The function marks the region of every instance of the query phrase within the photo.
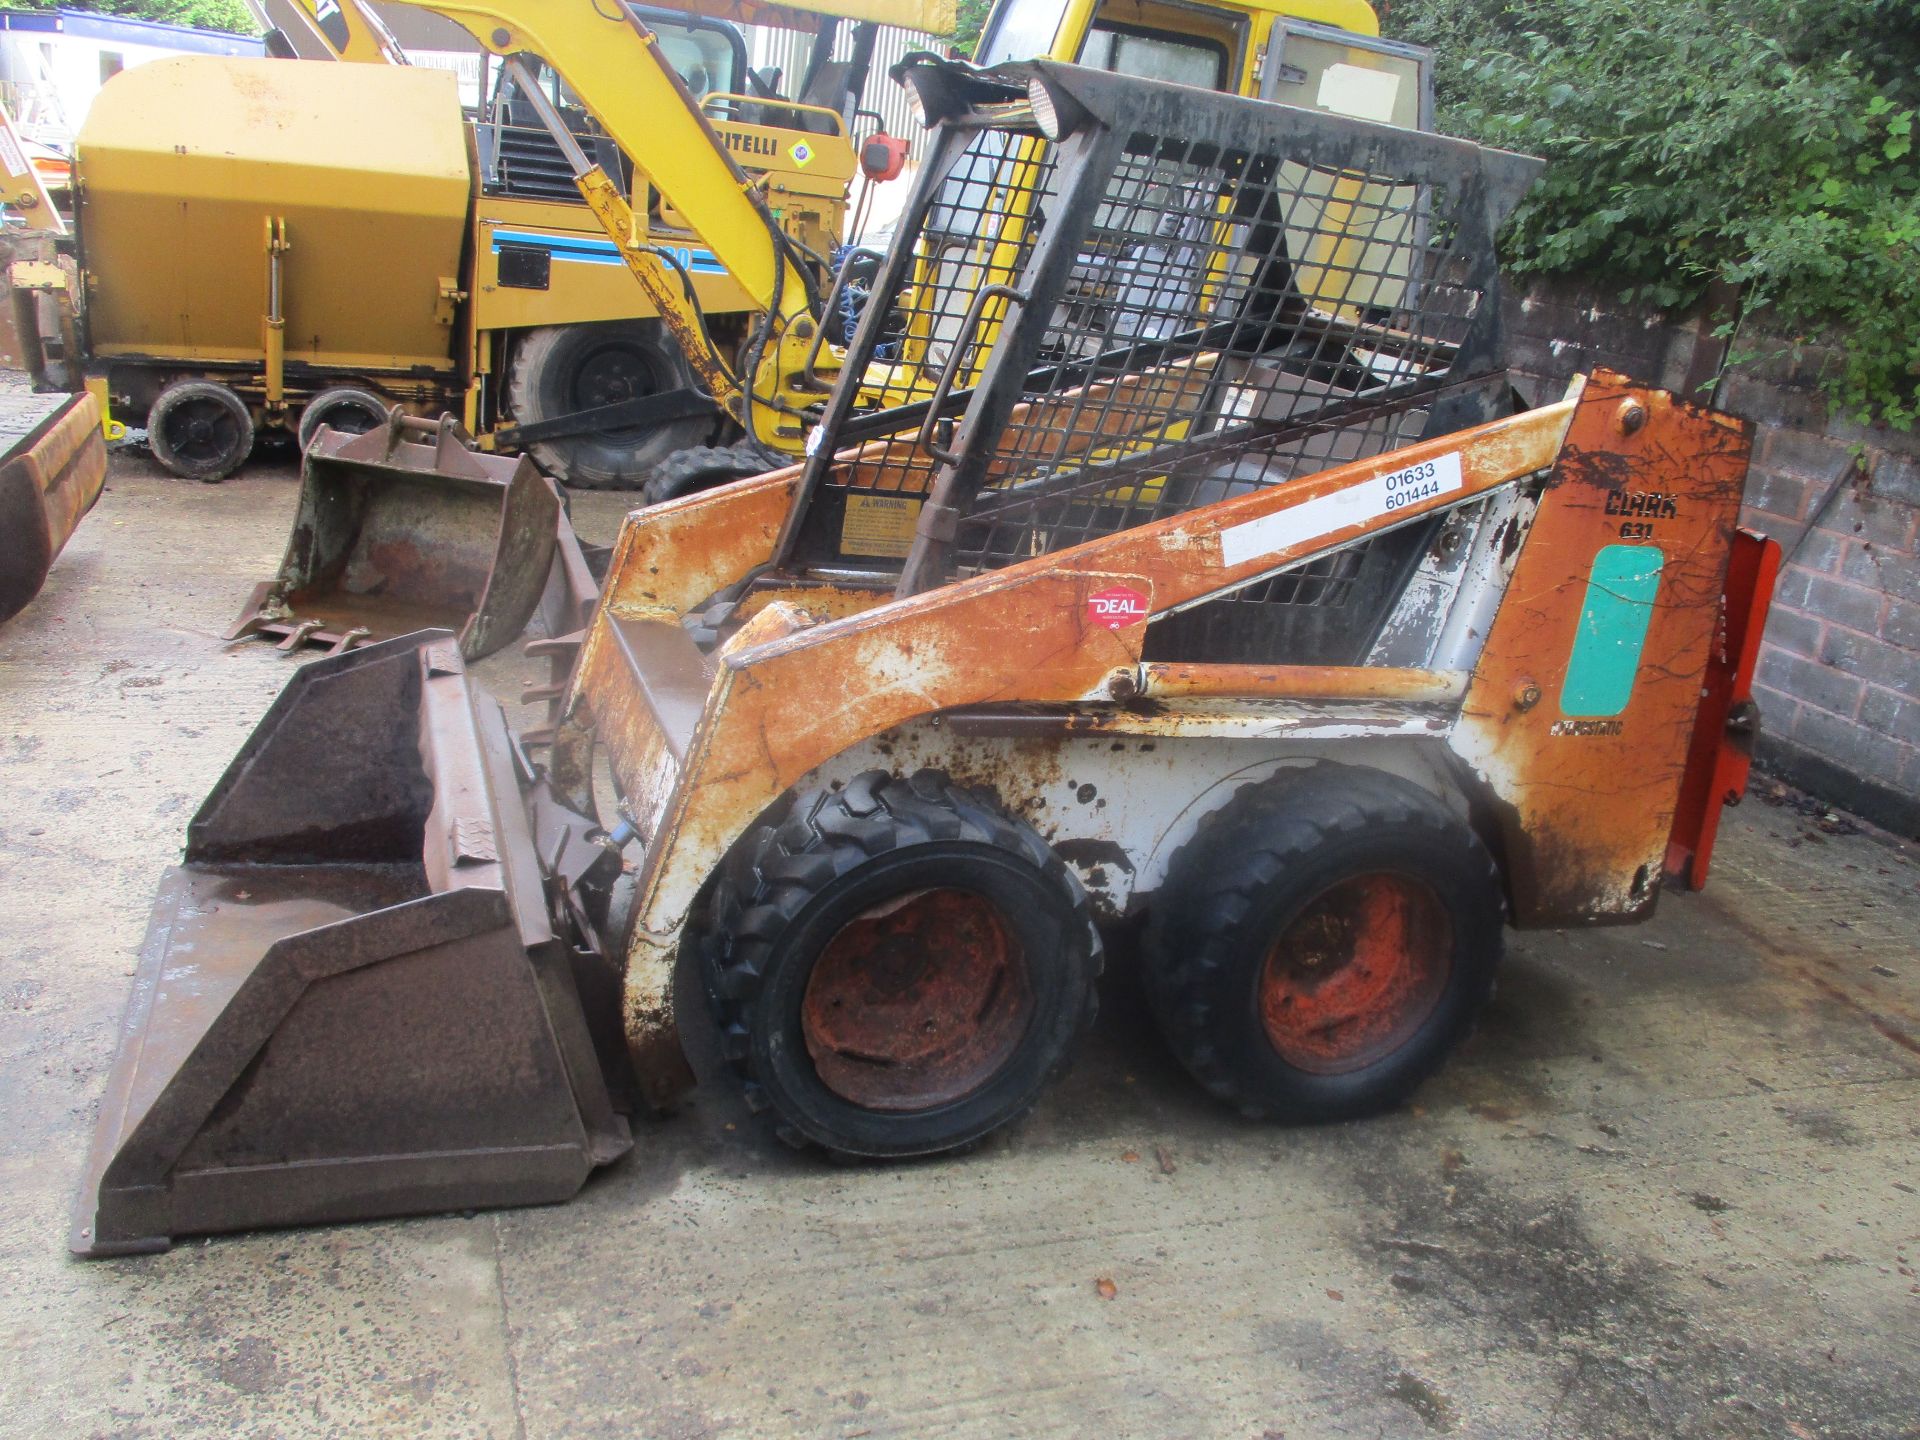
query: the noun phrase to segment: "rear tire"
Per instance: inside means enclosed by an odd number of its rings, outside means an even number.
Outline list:
[[[202,380],[181,380],[167,387],[154,402],[147,419],[148,444],[156,459],[175,476],[217,484],[240,467],[251,453],[254,442],[253,420],[246,403],[224,384]]]
[[[302,411],[297,429],[298,448],[304,453],[321,427],[325,426],[341,433],[363,434],[385,423],[392,407],[390,402],[376,393],[357,387],[336,387],[317,394]]]
[[[696,446],[675,453],[655,466],[644,485],[647,504],[656,504],[693,494],[741,479],[759,475],[788,462],[771,459],[760,445],[752,439],[744,438],[727,447]]]
[[[1211,1093],[1250,1117],[1309,1122],[1359,1118],[1401,1103],[1467,1034],[1492,988],[1503,945],[1505,906],[1496,866],[1474,832],[1424,789],[1380,771],[1326,763],[1245,788],[1207,820],[1171,864],[1145,938],[1143,966],[1157,1021],[1179,1059]]]
[[[529,331],[516,345],[507,383],[507,404],[516,423],[529,424],[600,406],[692,386],[692,376],[684,357],[658,321],[624,321],[543,327]],[[702,416],[649,427],[593,432],[527,446],[527,452],[546,473],[569,487],[591,489],[639,489],[654,466],[673,452],[698,443],[712,430],[713,419]]]
[[[932,770],[903,779],[874,770],[838,790],[803,794],[778,819],[746,837],[720,873],[707,925],[708,977],[724,1053],[743,1080],[750,1109],[771,1112],[779,1137],[794,1146],[817,1145],[841,1156],[898,1158],[962,1149],[1024,1113],[1069,1060],[1092,1017],[1103,950],[1078,880],[1032,828]]]

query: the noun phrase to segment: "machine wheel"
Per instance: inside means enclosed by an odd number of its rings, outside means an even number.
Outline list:
[[[1174,858],[1146,934],[1143,965],[1157,1020],[1181,1061],[1212,1093],[1251,1117],[1303,1122],[1357,1118],[1403,1101],[1467,1033],[1491,990],[1503,945],[1504,901],[1496,865],[1474,832],[1419,786],[1376,770],[1325,764],[1242,789]]]
[[[317,394],[303,409],[297,428],[298,447],[304,452],[322,425],[341,433],[362,434],[384,424],[392,407],[391,402],[371,391],[355,387],[336,387]]]
[[[802,794],[779,819],[748,835],[720,873],[707,923],[709,980],[725,1053],[742,1077],[749,1106],[771,1113],[781,1139],[851,1157],[907,1157],[963,1148],[1023,1113],[1067,1062],[1092,1017],[1103,950],[1079,881],[1032,828],[934,770],[906,779],[870,771],[838,790]]]
[[[528,332],[516,346],[507,384],[507,402],[515,421],[526,424],[689,386],[692,375],[681,353],[657,321],[625,321],[536,328]],[[670,454],[700,441],[714,424],[710,418],[696,417],[655,426],[601,431],[528,446],[528,452],[547,473],[568,486],[591,489],[638,489],[654,465]]]
[[[148,443],[156,459],[172,474],[209,483],[218,483],[239,468],[250,455],[254,442],[254,426],[248,406],[232,389],[217,382],[182,379],[167,387],[154,402],[147,420]]]
[[[740,479],[759,475],[788,462],[771,458],[765,448],[751,438],[743,438],[726,447],[698,446],[679,451],[655,466],[645,484],[646,503],[656,504],[689,495]]]

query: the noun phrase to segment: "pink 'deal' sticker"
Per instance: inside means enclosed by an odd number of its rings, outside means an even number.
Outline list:
[[[1129,586],[1115,585],[1094,594],[1088,598],[1088,617],[1091,623],[1110,629],[1115,629],[1142,622],[1147,618],[1149,602],[1146,595]]]

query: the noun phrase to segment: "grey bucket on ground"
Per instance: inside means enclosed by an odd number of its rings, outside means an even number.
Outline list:
[[[1515,936],[1498,997],[1476,1037],[1404,1113],[1358,1125],[1295,1131],[1245,1124],[1213,1105],[1165,1054],[1119,962],[1091,1046],[1025,1125],[966,1158],[893,1168],[835,1168],[764,1139],[725,1084],[704,1084],[678,1117],[638,1124],[635,1151],[564,1207],[248,1235],[100,1266],[65,1260],[65,1227],[157,876],[198,804],[297,664],[265,645],[218,646],[243,584],[278,561],[298,489],[290,466],[204,489],[118,456],[106,495],[55,565],[43,593],[0,634],[0,861],[13,903],[0,912],[0,1048],[11,1121],[0,1148],[0,1435],[890,1436],[1550,1436],[1911,1437],[1920,1395],[1920,887],[1912,855],[1757,797],[1729,815],[1708,891],[1667,897],[1647,927]],[[623,497],[579,496],[574,516],[588,539],[611,538]],[[476,668],[494,695],[513,697],[528,664],[502,655]],[[717,1081],[720,1061],[701,1037],[695,1068]]]

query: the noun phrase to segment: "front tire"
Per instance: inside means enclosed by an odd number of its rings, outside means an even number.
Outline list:
[[[749,835],[722,869],[706,926],[711,993],[726,1055],[742,1078],[750,1108],[771,1112],[778,1136],[794,1146],[816,1145],[843,1156],[898,1158],[961,1149],[1022,1114],[1069,1061],[1093,1014],[1102,949],[1079,881],[1032,828],[932,770],[902,779],[875,770],[836,790],[800,795],[780,819]]]
[[[1479,838],[1429,792],[1375,769],[1323,764],[1245,788],[1206,821],[1171,864],[1144,941],[1145,972],[1158,1023],[1180,1060],[1210,1092],[1250,1117],[1309,1122],[1359,1118],[1401,1103],[1462,1039],[1491,992],[1503,945],[1505,909],[1497,868]]]
[[[516,423],[529,424],[611,404],[691,387],[691,372],[681,352],[657,321],[621,321],[535,328],[516,344],[507,384],[507,404]],[[640,489],[653,467],[673,452],[700,442],[714,425],[710,418],[696,417],[653,426],[606,430],[531,444],[527,451],[547,474],[569,487],[591,489]]]
[[[238,469],[251,454],[255,438],[252,416],[245,402],[230,388],[214,381],[181,380],[167,387],[154,402],[147,419],[148,444],[156,459],[174,475],[216,484]]]
[[[648,504],[659,504],[742,479],[760,475],[789,462],[770,457],[763,446],[749,438],[743,438],[727,446],[694,446],[671,455],[654,468],[645,484],[645,499]]]

